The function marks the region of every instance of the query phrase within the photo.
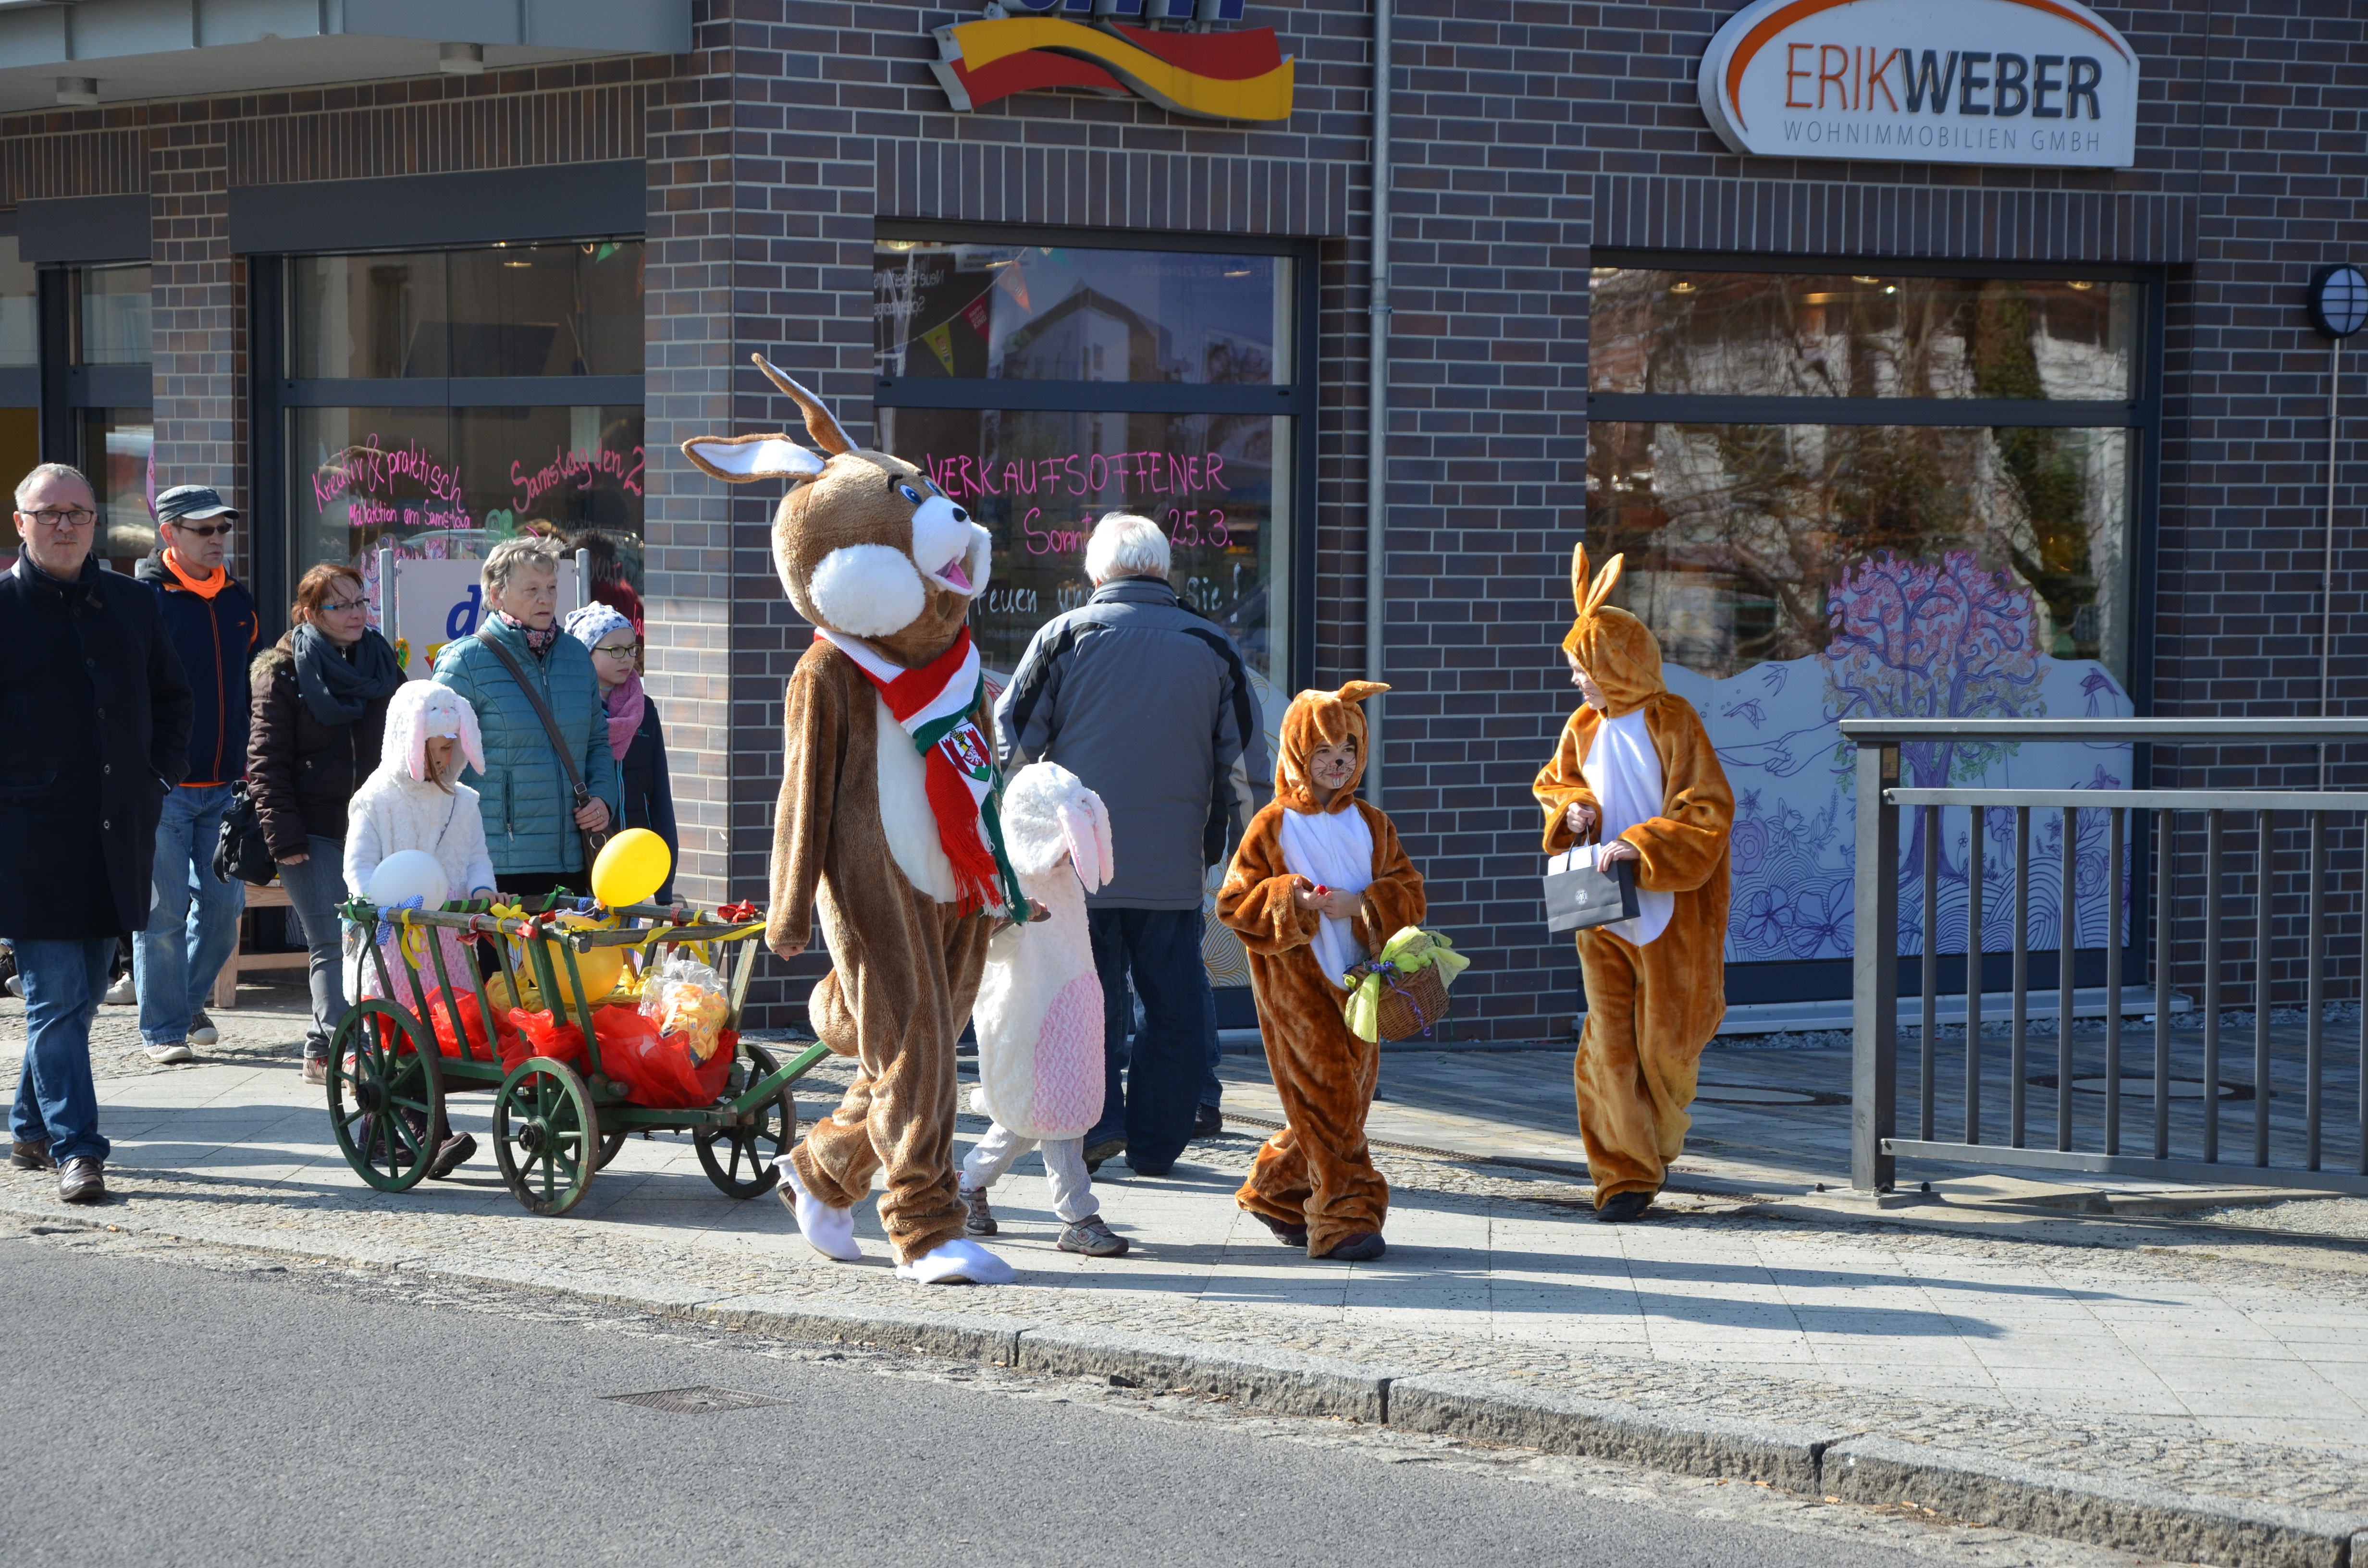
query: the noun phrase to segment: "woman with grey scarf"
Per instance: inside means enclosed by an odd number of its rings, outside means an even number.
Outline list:
[[[304,1074],[307,1082],[324,1082],[332,1039],[347,1007],[341,967],[342,930],[336,910],[344,896],[342,863],[348,801],[379,763],[386,707],[405,678],[392,645],[369,627],[363,579],[351,566],[325,564],[313,567],[300,582],[289,634],[257,658],[250,674],[254,699],[247,775],[265,837],[305,936],[313,1020],[306,1040]]]

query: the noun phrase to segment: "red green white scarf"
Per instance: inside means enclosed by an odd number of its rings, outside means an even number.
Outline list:
[[[966,626],[952,645],[925,666],[906,670],[882,658],[858,641],[818,627],[816,633],[847,655],[870,680],[926,762],[926,789],[942,846],[952,868],[962,912],[1026,910],[1026,903],[1005,851],[996,801],[1000,783],[991,745],[972,716],[984,703],[985,687],[980,659]]]

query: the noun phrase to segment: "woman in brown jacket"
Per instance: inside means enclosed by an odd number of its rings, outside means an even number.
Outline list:
[[[348,801],[379,763],[386,707],[405,678],[391,645],[368,625],[363,580],[352,566],[323,563],[305,573],[291,608],[292,630],[253,663],[248,777],[264,835],[305,936],[313,1021],[306,1040],[305,1080],[323,1082],[334,1033],[346,1010],[341,961],[341,924],[335,912],[344,896],[342,863]]]

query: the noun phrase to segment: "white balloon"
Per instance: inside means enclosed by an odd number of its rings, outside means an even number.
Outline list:
[[[383,907],[401,904],[416,896],[422,900],[422,908],[438,910],[448,897],[448,880],[441,863],[430,853],[419,850],[402,850],[389,856],[370,874],[365,894],[371,903]]]

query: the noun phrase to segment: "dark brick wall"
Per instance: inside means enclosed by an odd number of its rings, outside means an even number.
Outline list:
[[[1695,62],[1729,6],[1400,0],[1395,244],[1386,801],[1431,878],[1435,915],[1476,958],[1458,1029],[1505,1039],[1564,1033],[1576,966],[1537,924],[1530,779],[1569,705],[1552,651],[1567,612],[1565,559],[1583,524],[1588,269],[1594,246],[2143,264],[2163,269],[2165,431],[2145,584],[2155,614],[2140,697],[2157,713],[2294,713],[2316,706],[2328,352],[2302,323],[2298,292],[2314,265],[2368,251],[2368,22],[2351,0],[2160,0],[2101,8],[2140,51],[2146,87],[2136,169],[2061,172],[1735,157],[1715,142],[1694,102]],[[713,484],[667,455],[690,434],[790,426],[792,414],[746,363],[758,348],[817,387],[860,436],[871,432],[871,240],[878,216],[1306,236],[1318,242],[1319,395],[1313,684],[1362,673],[1368,10],[1352,0],[1258,6],[1299,61],[1300,111],[1281,129],[1211,127],[1133,101],[1043,93],[954,116],[925,66],[946,10],[783,0],[702,0],[689,57],[0,121],[8,198],[148,188],[157,202],[159,257],[160,412],[178,462],[240,472],[238,276],[218,246],[220,191],[237,182],[644,155],[650,160],[648,428],[653,687],[668,716],[693,896],[750,895],[763,885],[779,754],[780,686],[807,640],[773,582],[766,535],[775,494]],[[2362,450],[2344,449],[2336,601],[2338,709],[2368,664],[2357,608]],[[2195,754],[2158,756],[2160,783],[2310,782],[2314,754]],[[787,1022],[812,961],[759,982],[766,1017]],[[2356,872],[2348,873],[2342,920],[2358,936]],[[2336,778],[2360,784],[2365,759],[2337,757]]]

